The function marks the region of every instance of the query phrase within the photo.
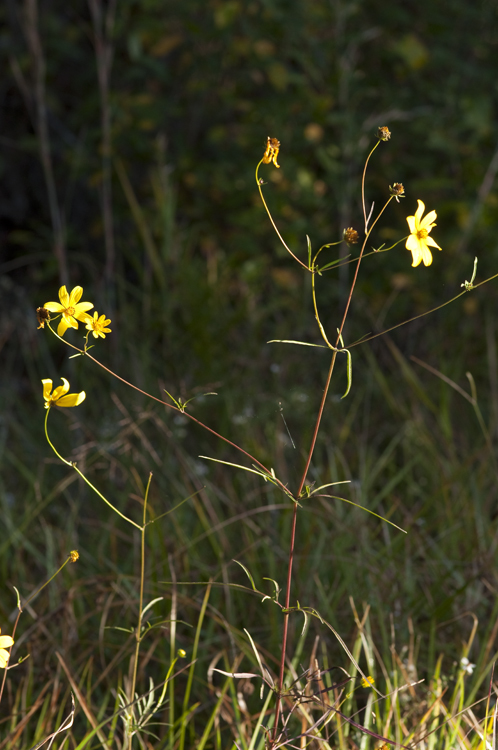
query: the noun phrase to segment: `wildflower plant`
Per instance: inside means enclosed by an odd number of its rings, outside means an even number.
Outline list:
[[[314,483],[308,475],[326,406],[338,354],[346,355],[347,377],[343,398],[347,397],[353,385],[353,349],[383,332],[345,344],[344,333],[362,263],[368,256],[372,261],[379,252],[390,252],[403,242],[412,256],[412,266],[430,266],[433,260],[430,247],[442,250],[430,234],[435,225],[436,211],[432,210],[424,216],[425,204],[420,198],[415,214],[407,217],[409,232],[390,247],[374,247],[371,243],[380,221],[392,202],[405,198],[405,186],[399,182],[386,183],[385,195],[378,211],[368,207],[365,192],[365,179],[370,160],[377,148],[390,140],[392,134],[385,125],[377,130],[377,139],[366,159],[361,180],[362,229],[347,227],[332,241],[314,251],[309,236],[304,252],[290,248],[278,228],[263,193],[264,180],[258,176],[262,165],[279,169],[281,142],[276,137],[268,137],[263,155],[256,168],[255,177],[258,191],[270,221],[283,246],[310,281],[312,303],[321,344],[288,338],[268,342],[328,349],[330,362],[299,482],[293,487],[255,455],[197,419],[187,408],[191,400],[176,399],[166,391],[167,400],[148,393],[112,371],[89,352],[88,338],[91,334],[97,344],[112,332],[110,319],[96,311],[89,315],[94,303],[81,301],[83,288],[76,285],[69,294],[63,285],[59,290],[59,302],[47,302],[36,310],[39,328],[49,330],[71,349],[126,385],[169,410],[195,423],[236,450],[244,463],[233,463],[206,456],[201,458],[249,472],[277,488],[292,514],[292,518],[284,583],[268,578],[275,588],[271,596],[257,589],[250,570],[239,562],[251,584],[252,593],[272,602],[281,614],[281,645],[276,675],[264,667],[253,639],[246,633],[260,670],[257,677],[267,692],[260,724],[268,748],[275,750],[288,741],[293,718],[305,701],[315,699],[310,683],[326,679],[320,670],[311,669],[296,678],[288,669],[289,619],[297,613],[305,619],[305,627],[313,617],[336,637],[347,656],[351,668],[339,680],[322,689],[322,694],[338,697],[322,703],[323,717],[299,736],[321,737],[322,728],[334,717],[345,737],[351,726],[380,742],[393,743],[392,739],[347,716],[353,690],[342,695],[349,682],[357,680],[356,687],[369,689],[368,706],[383,698],[377,687],[373,658],[359,618],[355,615],[362,638],[351,652],[338,632],[316,610],[294,600],[293,567],[299,512],[304,504],[315,498],[336,498],[373,515],[402,533],[402,529],[391,520],[334,493],[333,482]],[[177,659],[185,656],[184,650],[173,655],[162,686],[150,682],[150,690],[141,696],[137,691],[141,644],[151,631],[145,624],[145,613],[155,602],[144,602],[145,566],[145,534],[148,526],[160,519],[148,517],[148,499],[152,475],[148,479],[143,498],[141,518],[136,519],[124,513],[91,483],[75,462],[66,459],[52,443],[48,431],[48,418],[53,406],[70,407],[82,406],[86,391],[71,393],[67,379],[54,389],[52,379],[42,379],[46,437],[57,458],[76,472],[107,506],[140,534],[141,558],[138,619],[131,631],[134,644],[128,679],[117,691],[118,712],[123,723],[125,740],[124,747],[131,747],[134,736],[144,746],[142,736],[156,713],[167,706],[171,748],[175,745],[175,715],[172,672]],[[317,299],[317,287],[330,272],[345,264],[354,264],[354,273],[344,308],[331,332],[323,323]],[[188,700],[199,641],[196,637],[177,745],[181,750],[185,747]],[[85,325],[83,345],[79,346],[64,336],[69,328],[77,331],[80,323]],[[475,265],[473,278],[459,295],[435,308],[439,309],[484,283],[475,284]],[[229,679],[253,679],[253,674],[218,670]],[[368,671],[363,672],[358,663],[361,645],[366,650]],[[460,672],[470,676],[473,668],[466,655],[460,662]],[[343,244],[357,255],[344,257],[333,250]],[[56,332],[52,326],[52,316],[60,316]],[[0,647],[8,642],[9,636],[0,636]],[[199,629],[207,606],[206,593]],[[388,331],[410,321],[394,324]],[[77,554],[72,552],[68,560],[74,561]],[[282,591],[284,601],[278,601]]]

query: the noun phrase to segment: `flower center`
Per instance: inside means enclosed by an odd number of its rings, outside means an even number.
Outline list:
[[[428,235],[428,231],[426,229],[422,228],[416,232],[416,233],[417,238],[420,240],[424,240],[426,239]]]
[[[74,316],[75,312],[75,308],[73,307],[69,307],[64,310],[65,314],[69,315],[70,316]]]

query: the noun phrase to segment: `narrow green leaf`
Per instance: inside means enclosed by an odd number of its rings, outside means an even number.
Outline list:
[[[348,381],[347,390],[341,398],[344,399],[349,393],[351,388],[352,382],[352,359],[350,351],[347,349],[342,350],[347,354],[347,371]]]
[[[242,563],[235,559],[232,560],[237,564],[243,569],[250,581],[253,591],[257,591],[253,578],[247,567],[242,564]]]
[[[321,497],[328,497],[333,499],[337,499],[352,505],[370,514],[387,523],[402,532],[406,534],[408,532],[403,529],[384,517],[365,507],[345,498],[339,496],[327,495],[318,495]]]
[[[321,348],[328,349],[328,347],[322,345],[314,344],[306,342],[291,340],[271,340],[266,343],[284,343],[300,345]]]

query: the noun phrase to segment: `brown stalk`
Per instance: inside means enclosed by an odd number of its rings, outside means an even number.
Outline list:
[[[111,128],[110,87],[110,77],[114,52],[112,41],[117,0],[110,0],[105,17],[102,8],[102,0],[88,0],[93,26],[93,35],[101,108],[101,121],[102,135],[101,146],[102,168],[102,188],[101,195],[106,259],[105,274],[108,281],[113,279],[115,267],[115,252],[112,201]]]
[[[321,401],[305,466],[295,498],[290,538],[284,614],[283,632],[277,697],[272,739],[270,747],[275,747],[278,735],[278,724],[280,716],[282,703],[281,696],[283,688],[285,669],[285,661],[288,633],[290,600],[297,520],[298,500],[301,496],[315,448],[336,359],[338,347],[340,343],[357,279],[361,262],[368,239],[375,225],[392,199],[392,195],[386,203],[367,232],[357,261],[356,268],[342,320],[338,333]],[[362,195],[364,203],[364,185],[366,170],[364,170],[362,181]]]
[[[46,186],[53,233],[54,252],[58,265],[59,276],[61,284],[68,284],[68,274],[64,225],[57,197],[53,166],[51,154],[46,101],[45,82],[45,63],[38,25],[38,13],[37,0],[24,0],[24,30],[31,58],[33,74],[34,94],[36,109],[35,125],[38,138],[41,159]]]

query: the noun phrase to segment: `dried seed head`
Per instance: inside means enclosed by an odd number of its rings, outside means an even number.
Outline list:
[[[391,195],[395,197],[396,201],[399,202],[399,198],[401,197],[405,197],[405,190],[403,184],[399,183],[395,183],[391,186],[389,186],[389,191]]]
[[[383,141],[387,141],[389,140],[391,136],[391,132],[389,130],[386,126],[383,126],[378,128],[377,135],[378,139]]]
[[[343,233],[343,237],[345,241],[348,245],[357,243],[359,239],[359,236],[357,231],[351,227],[344,229]]]
[[[39,325],[37,329],[44,328],[45,322],[50,322],[50,312],[44,307],[40,307],[36,309],[37,318]]]

